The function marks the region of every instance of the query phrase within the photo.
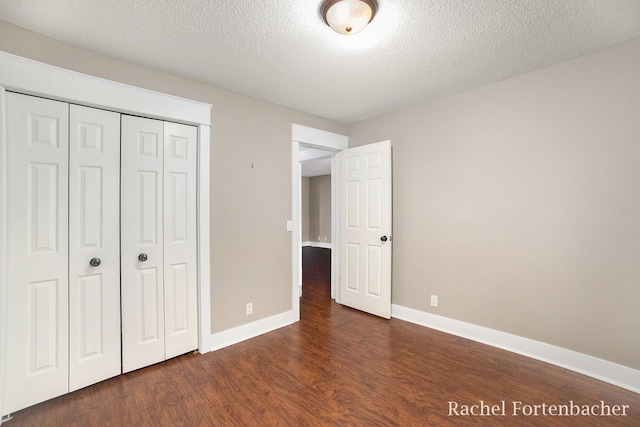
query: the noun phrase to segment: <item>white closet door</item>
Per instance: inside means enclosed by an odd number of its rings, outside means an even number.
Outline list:
[[[164,329],[163,263],[163,122],[155,120],[122,115],[121,165],[121,263],[122,323],[122,362],[123,372],[127,372],[165,360]]]
[[[69,361],[69,387],[72,391],[117,375],[121,373],[120,314],[119,194],[120,146],[120,114],[76,105],[70,105],[69,204]]]
[[[8,200],[7,207],[8,223],[6,309],[6,362],[3,410],[9,413],[68,392],[68,115],[69,104],[33,97],[7,93],[8,179]]]
[[[198,345],[197,324],[197,306],[196,199],[197,127],[165,122],[164,178],[164,260],[165,336],[166,358],[174,357],[196,349]]]

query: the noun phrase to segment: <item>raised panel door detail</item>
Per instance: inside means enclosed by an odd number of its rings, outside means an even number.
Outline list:
[[[154,159],[158,159],[159,149],[158,151],[159,140],[159,134],[155,133],[141,131],[138,133],[139,155],[141,157],[149,157]]]
[[[103,200],[104,196],[103,181],[103,167],[79,166],[78,168],[80,184],[80,198],[75,201],[79,206],[80,219],[81,227],[80,246],[84,248],[98,248],[102,246],[103,218]]]
[[[381,297],[382,293],[381,284],[382,279],[381,275],[382,251],[380,245],[367,245],[367,253],[366,264],[367,270],[366,287],[366,291],[369,296],[377,297]]]
[[[367,179],[367,193],[366,197],[367,201],[367,228],[370,230],[382,231],[382,180],[378,178]]]
[[[6,277],[5,310],[5,343],[11,344],[2,348],[5,354],[3,410],[10,413],[68,392],[69,387],[68,344],[69,325],[68,237],[68,204],[69,104],[8,92],[6,96],[6,105],[7,169],[7,240]]]
[[[172,225],[169,236],[164,236],[168,240],[166,243],[186,242],[187,238],[187,231],[188,223],[187,219],[189,206],[187,205],[188,193],[188,174],[184,173],[173,172],[169,174],[168,191],[169,199],[164,202],[168,205],[166,211],[170,215],[167,219]]]
[[[360,228],[360,181],[351,181],[347,183],[347,205],[346,203],[347,213],[346,217],[347,219],[347,227],[349,228],[356,229]]]
[[[83,361],[89,358],[97,357],[103,354],[102,344],[104,335],[103,330],[103,310],[102,297],[103,291],[102,274],[96,274],[77,278],[80,294],[80,347],[79,360]]]
[[[139,302],[140,304],[138,311],[139,315],[138,321],[139,325],[138,330],[140,331],[139,342],[143,344],[153,341],[157,341],[160,339],[159,332],[159,312],[158,307],[162,304],[160,299],[162,294],[159,289],[162,284],[158,280],[158,273],[157,268],[148,268],[150,269],[139,270],[139,278],[138,287],[140,294]]]
[[[360,246],[357,244],[348,243],[346,249],[346,290],[353,291],[359,292],[360,288]]]
[[[78,150],[85,150],[102,152],[105,135],[105,129],[103,124],[99,123],[92,123],[81,121],[77,122],[78,130]]]
[[[31,245],[31,252],[56,252],[58,248],[58,237],[59,205],[59,176],[60,170],[58,164],[30,162],[29,167],[30,171],[28,175],[27,192],[29,196],[29,203],[27,213],[28,221],[31,225],[29,230]]]
[[[36,375],[44,371],[49,370],[58,366],[58,347],[59,345],[57,337],[58,327],[57,305],[58,297],[58,280],[48,280],[48,281],[29,283],[29,316],[30,320],[29,325],[30,334],[29,361],[29,374]]]
[[[140,212],[137,218],[139,222],[138,228],[140,232],[139,244],[143,245],[154,245],[158,243],[158,226],[161,222],[159,215],[158,205],[159,191],[159,174],[155,171],[139,171],[139,182],[140,208]]]
[[[120,232],[120,172],[120,114],[77,105],[70,105],[69,192],[70,196],[69,213],[69,302],[69,333],[69,390],[73,391],[121,373],[120,280],[119,240]],[[91,259],[100,259],[99,265],[90,265]]]
[[[188,154],[189,143],[189,139],[185,137],[178,136],[172,135],[169,140],[170,142],[170,146],[169,155],[174,159],[187,161],[189,157]]]
[[[380,169],[382,165],[382,153],[380,152],[375,152],[373,153],[368,153],[366,157],[367,161],[366,163],[367,165],[367,170],[370,171],[378,169]]]
[[[357,156],[351,156],[347,158],[347,172],[351,173],[360,171],[360,158]]]
[[[189,311],[194,308],[189,306],[188,291],[188,277],[187,264],[183,263],[171,265],[168,270],[169,272],[165,277],[165,297],[167,300],[167,308],[166,312],[167,322],[167,331],[172,335],[182,333],[188,330],[188,321]]]
[[[38,145],[49,146],[55,148],[59,148],[59,117],[53,117],[34,114],[28,114],[28,141],[29,145]],[[66,141],[64,145],[66,146]]]

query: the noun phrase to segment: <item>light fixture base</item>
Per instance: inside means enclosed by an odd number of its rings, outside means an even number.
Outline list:
[[[321,3],[319,12],[322,18],[327,25],[339,34],[348,35],[356,34],[369,24],[374,17],[378,8],[378,4],[376,0],[325,0]]]

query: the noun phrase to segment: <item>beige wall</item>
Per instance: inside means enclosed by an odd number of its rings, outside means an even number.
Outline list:
[[[140,67],[47,38],[0,21],[0,50],[54,65],[84,73],[157,91],[212,104],[211,173],[211,295],[212,331],[217,332],[290,310],[292,289],[291,268],[291,234],[286,231],[286,221],[291,218],[291,126],[293,122],[338,133],[345,134],[345,125],[167,74]],[[245,305],[253,301],[254,312],[252,316],[245,316]]]
[[[310,178],[309,189],[309,240],[314,242],[327,243],[331,243],[331,175],[324,175]]]
[[[306,242],[310,240],[309,228],[310,214],[309,209],[310,203],[309,196],[309,189],[310,177],[302,177],[301,190],[301,238],[302,242]]]
[[[393,303],[537,340],[640,369],[640,40],[636,39],[603,51],[452,96],[354,124],[349,129],[351,147],[390,138],[393,146],[394,248]],[[439,295],[439,308],[429,307],[429,295]]]

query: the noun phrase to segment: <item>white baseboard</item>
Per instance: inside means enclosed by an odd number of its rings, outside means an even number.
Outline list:
[[[323,248],[332,249],[332,245],[331,243],[323,242],[319,242],[305,241],[307,242],[302,242],[302,246],[305,247],[311,246],[314,247],[319,247]]]
[[[604,360],[563,348],[495,330],[393,304],[392,309],[392,317],[448,333],[499,348],[568,369],[626,389],[640,394],[640,371]]]
[[[213,334],[207,337],[203,346],[203,353],[217,350],[249,339],[294,323],[299,320],[295,312],[293,310],[256,321],[251,323]]]

